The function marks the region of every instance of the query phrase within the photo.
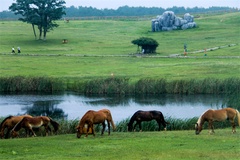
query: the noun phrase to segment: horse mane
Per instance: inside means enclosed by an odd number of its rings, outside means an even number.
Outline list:
[[[6,117],[2,122],[1,121],[0,128],[2,128],[4,123],[7,119],[10,119],[14,116],[10,116]]]
[[[134,113],[132,117],[131,117],[129,122],[128,125],[128,126],[133,124],[135,120],[135,118],[137,115],[141,110],[138,110],[138,111]]]
[[[90,113],[95,112],[92,110],[88,110],[83,116],[80,120],[79,125],[79,127],[81,127],[85,125],[85,121],[87,120],[85,120],[87,116],[88,117]]]
[[[205,114],[209,111],[211,110],[214,111],[213,109],[209,109],[205,111],[199,118],[197,122],[198,125],[203,125],[204,121],[203,120],[204,113]]]

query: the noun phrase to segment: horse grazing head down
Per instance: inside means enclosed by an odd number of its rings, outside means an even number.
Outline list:
[[[202,130],[202,126],[198,125],[198,123],[196,123],[195,126],[195,133],[196,135],[200,134],[200,133]]]
[[[129,123],[127,123],[127,130],[130,132],[134,131],[133,130],[133,125]]]
[[[11,134],[12,138],[14,138],[19,137],[19,136],[18,132],[17,132],[13,130],[11,130]]]
[[[88,135],[88,133],[92,132],[93,136],[95,136],[94,128],[94,124],[102,124],[103,127],[102,128],[101,135],[103,135],[104,131],[106,126],[105,121],[107,121],[108,131],[108,135],[110,135],[110,123],[112,126],[114,131],[115,127],[115,125],[112,118],[111,113],[108,109],[101,109],[103,110],[95,111],[91,110],[87,111],[81,119],[77,127],[76,126],[77,134],[77,138],[80,138],[83,133],[86,133],[86,138]],[[86,129],[86,131],[83,130]]]

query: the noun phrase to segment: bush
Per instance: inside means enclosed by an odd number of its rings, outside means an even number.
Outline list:
[[[157,41],[151,38],[142,37],[138,39],[132,41],[133,44],[138,45],[138,48],[140,45],[143,51],[144,49],[144,53],[155,53],[156,51],[156,49],[158,46],[159,45]]]

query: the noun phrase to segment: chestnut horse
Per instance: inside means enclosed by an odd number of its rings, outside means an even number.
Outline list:
[[[139,125],[140,132],[142,129],[141,122],[143,121],[147,121],[156,120],[158,124],[158,127],[159,125],[158,131],[160,131],[161,123],[163,126],[165,131],[166,129],[166,125],[170,123],[166,122],[162,113],[163,112],[153,110],[151,111],[144,111],[140,110],[136,112],[135,112],[132,117],[131,117],[129,122],[128,125],[128,131],[136,130],[135,129],[136,125]],[[133,124],[136,120],[136,123],[133,127]]]
[[[35,131],[34,133],[33,128],[41,128],[39,127],[44,126],[46,134],[46,136],[48,135],[48,131],[51,131],[51,128],[49,126],[50,123],[53,127],[55,132],[59,129],[59,124],[55,121],[50,118],[51,117],[43,116],[39,116],[37,117],[25,117],[19,122],[15,125],[11,132],[12,132],[12,137],[17,137],[18,135],[17,131],[18,132],[21,128],[24,128],[30,131],[31,131],[32,135],[35,136],[36,136]],[[28,134],[27,135],[28,137]]]
[[[7,127],[7,131],[5,135],[5,138],[8,138],[9,136],[9,132],[10,134],[11,129],[13,129],[15,125],[25,117],[33,117],[29,115],[23,115],[19,116],[9,116],[4,119],[0,125],[0,135],[2,139],[4,136],[5,130]]]
[[[83,129],[86,123],[87,127],[86,138],[88,135],[89,129],[93,130],[92,131],[93,136],[95,136],[94,127],[93,125],[96,124],[102,124],[103,128],[102,129],[101,135],[103,135],[106,126],[105,124],[105,120],[107,121],[108,127],[108,135],[110,135],[110,122],[114,130],[115,129],[115,125],[112,118],[111,112],[107,109],[101,109],[103,110],[96,111],[90,110],[86,112],[79,122],[78,126],[76,127],[77,131],[77,138],[80,138],[83,133],[84,133]]]
[[[223,108],[225,109],[215,110],[210,109],[203,113],[199,118],[195,126],[195,132],[197,135],[202,131],[202,127],[205,121],[209,122],[208,123],[209,133],[214,133],[214,129],[213,124],[214,121],[219,121],[217,122],[228,120],[231,122],[232,128],[232,133],[235,133],[236,131],[235,127],[235,123],[234,121],[237,116],[238,120],[238,125],[240,125],[240,115],[238,110],[231,108]]]

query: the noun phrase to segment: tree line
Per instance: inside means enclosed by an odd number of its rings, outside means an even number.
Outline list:
[[[208,7],[210,8],[196,7],[192,8],[178,7],[174,6],[174,7],[163,9],[165,8],[157,7],[135,7],[123,6],[116,9],[106,9],[108,8],[103,9],[99,9],[92,7],[86,7],[80,6],[78,7],[72,6],[68,7],[67,6],[64,10],[66,14],[62,17],[84,17],[99,16],[97,17],[106,16],[143,16],[150,15],[154,16],[159,15],[168,10],[172,11],[176,14],[180,14],[191,13],[191,14],[196,13],[212,12],[225,11],[237,11],[237,8],[225,7]],[[15,14],[11,11],[3,11],[1,12],[0,13],[0,19],[17,19],[21,16]]]

